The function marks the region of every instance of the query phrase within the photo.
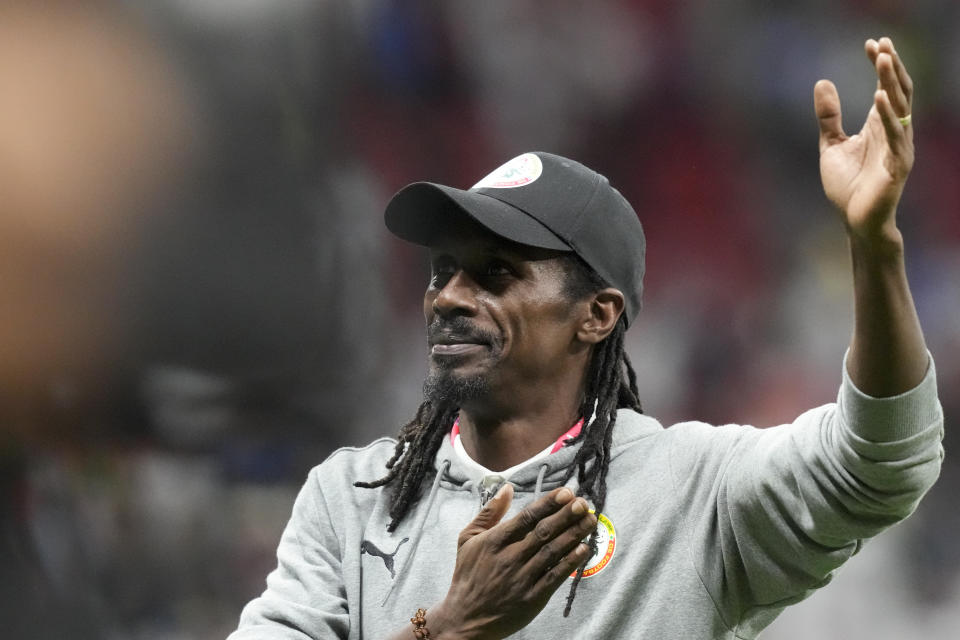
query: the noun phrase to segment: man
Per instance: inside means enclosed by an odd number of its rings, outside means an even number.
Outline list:
[[[640,307],[644,237],[633,210],[605,178],[572,161],[545,153],[523,153],[466,191],[421,182],[395,195],[385,214],[393,233],[430,248],[432,278],[423,300],[431,356],[424,403],[396,440],[382,439],[363,449],[341,449],[310,473],[279,546],[279,563],[263,595],[248,605],[232,638],[551,638],[566,637],[753,638],[788,605],[828,582],[833,571],[860,548],[861,542],[908,515],[938,475],[943,424],[934,377],[905,276],[902,238],[895,224],[896,207],[913,160],[910,79],[889,38],[865,43],[880,83],[862,133],[849,138],[842,132],[838,93],[828,80],[815,85],[815,108],[820,124],[821,171],[826,194],[842,213],[853,257],[856,319],[837,404],[811,409],[791,424],[769,429],[684,423],[668,429],[640,413],[635,377],[623,348],[623,334]]]

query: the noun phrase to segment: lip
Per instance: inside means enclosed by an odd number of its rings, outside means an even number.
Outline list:
[[[478,351],[486,349],[486,345],[478,343],[460,342],[455,342],[451,343],[436,343],[431,346],[430,352],[432,356],[442,357],[447,356],[449,357],[466,355]]]

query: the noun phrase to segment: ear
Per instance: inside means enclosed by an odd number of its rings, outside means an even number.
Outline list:
[[[624,309],[624,295],[616,288],[605,288],[595,293],[588,302],[589,306],[589,314],[577,331],[577,338],[582,342],[590,344],[598,343],[607,337],[614,329]]]

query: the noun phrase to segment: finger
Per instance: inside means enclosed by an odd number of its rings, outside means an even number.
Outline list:
[[[905,66],[895,48],[891,38],[885,37],[880,39],[878,46],[878,52],[884,52],[889,54],[892,59],[894,71],[901,89],[906,99],[908,110],[912,104],[913,90],[913,82]],[[871,61],[876,65],[876,60]]]
[[[815,112],[818,119],[820,135],[820,148],[821,152],[829,146],[846,138],[842,128],[842,120],[840,102],[836,88],[833,83],[828,80],[819,80],[814,87],[814,100]]]
[[[568,488],[562,487],[552,491],[546,495],[530,504],[520,511],[517,515],[503,523],[498,529],[497,544],[504,545],[521,539],[536,527],[541,520],[560,510],[574,499],[574,493]]]
[[[582,564],[586,561],[590,554],[590,548],[586,543],[580,542],[558,562],[546,571],[534,587],[534,591],[552,593]]]
[[[910,106],[901,86],[900,81],[895,70],[892,56],[886,52],[881,52],[878,56],[876,64],[876,69],[882,90],[886,93],[894,110],[898,117],[906,116],[910,111]]]
[[[513,486],[508,482],[503,484],[494,497],[488,501],[476,516],[461,532],[458,538],[458,549],[471,538],[492,528],[499,523],[507,511],[512,501],[513,493]]]
[[[876,66],[876,61],[879,54],[879,44],[877,40],[871,38],[865,41],[865,51],[871,64],[875,68]],[[878,79],[876,88],[877,90],[881,89],[879,77]]]
[[[528,558],[524,569],[537,578],[557,563],[596,528],[597,520],[596,515],[589,513],[574,515],[577,519],[564,525],[562,529],[553,533],[547,541],[541,541],[533,537],[537,531],[531,532],[523,542],[526,552],[518,556],[524,559]]]
[[[577,531],[582,520],[594,517],[587,512],[589,508],[584,498],[578,498],[566,505],[559,511],[543,519],[529,532],[522,539],[517,541],[517,553],[519,558],[524,561],[538,553],[544,547],[548,547],[547,555],[553,554],[558,556],[566,553],[566,549],[559,552],[556,539],[572,528]]]
[[[888,94],[882,90],[875,93],[874,102],[876,108],[880,116],[886,135],[889,146],[894,155],[902,155],[906,144],[906,138],[905,127],[901,124],[895,111],[890,102]]]

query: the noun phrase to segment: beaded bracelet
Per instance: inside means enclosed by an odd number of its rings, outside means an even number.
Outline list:
[[[430,639],[429,631],[426,626],[426,617],[425,619],[426,610],[422,608],[418,608],[414,618],[409,619],[414,626],[413,632],[416,638],[421,639]]]

